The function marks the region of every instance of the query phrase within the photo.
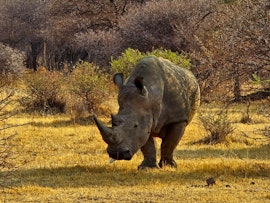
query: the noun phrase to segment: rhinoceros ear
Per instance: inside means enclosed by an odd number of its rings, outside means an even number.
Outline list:
[[[139,76],[135,78],[134,83],[138,90],[141,95],[145,96],[149,93],[148,92],[146,88],[143,83],[143,77]]]
[[[116,73],[113,78],[114,83],[119,87],[121,87],[123,84],[123,74],[121,73]]]

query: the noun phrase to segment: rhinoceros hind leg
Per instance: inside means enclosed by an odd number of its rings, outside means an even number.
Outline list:
[[[156,159],[156,152],[155,139],[154,141],[153,137],[149,137],[148,141],[145,144],[141,149],[142,152],[144,156],[144,160],[143,161],[138,167],[139,171],[140,170],[148,168],[158,168],[158,165]]]
[[[177,165],[173,158],[173,153],[181,138],[184,133],[186,125],[187,125],[186,122],[179,122],[181,123],[176,123],[166,126],[166,128],[162,130],[165,134],[162,139],[161,150],[161,158],[159,164],[160,167],[168,166],[176,168],[178,166]]]

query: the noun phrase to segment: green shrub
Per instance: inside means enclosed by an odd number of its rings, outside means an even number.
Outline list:
[[[264,79],[259,76],[255,74],[252,74],[252,80],[251,80],[253,84],[260,86],[261,86],[265,89],[264,90],[269,92],[270,86],[270,79],[268,79],[264,78]]]
[[[143,53],[140,52],[140,51],[129,48],[127,49],[126,49],[124,53],[120,54],[122,55],[117,58],[119,59],[112,59],[111,62],[111,66],[113,71],[116,72],[120,72],[127,76],[138,61],[144,57]]]
[[[64,79],[63,75],[57,72],[36,71],[38,72],[33,72],[28,74],[24,79],[25,84],[26,88],[26,94],[19,102],[27,109],[31,111],[36,111],[42,113],[59,113],[57,112],[63,113],[65,108],[65,101],[63,98],[63,87],[62,89]]]
[[[146,55],[154,55],[160,57],[162,57],[169,60],[177,65],[181,67],[184,67],[189,69],[191,66],[190,60],[184,55],[182,54],[177,53],[179,52],[174,52],[170,50],[162,49],[156,49],[151,52],[147,52]]]
[[[106,96],[108,82],[106,76],[102,74],[98,67],[90,63],[81,61],[77,66],[75,70],[70,74],[69,83],[69,89],[71,93],[71,100],[72,104],[71,105],[73,112],[79,114],[78,117],[83,113],[87,112],[91,114],[95,113],[95,114],[99,113],[99,106],[104,100],[105,94]]]
[[[129,48],[121,55],[121,56],[116,59],[112,59],[111,62],[111,66],[113,71],[116,72],[120,72],[124,74],[127,77],[132,69],[140,59],[150,55],[154,55],[158,57],[162,57],[169,60],[178,65],[182,67],[189,68],[190,66],[190,60],[184,55],[180,54],[177,52],[172,52],[171,50],[161,49],[156,49],[150,52],[142,53],[140,51]]]

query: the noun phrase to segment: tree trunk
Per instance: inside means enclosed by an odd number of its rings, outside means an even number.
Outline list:
[[[235,73],[234,82],[234,99],[235,101],[239,101],[241,98],[241,94],[240,83],[239,74],[237,73]]]
[[[45,41],[43,43],[43,63],[45,64],[43,64],[46,69],[47,67],[47,52],[46,54],[47,50],[47,45]]]
[[[34,71],[37,71],[37,66],[38,66],[37,62],[38,52],[38,43],[36,42],[31,42],[31,53],[32,63],[31,65]]]

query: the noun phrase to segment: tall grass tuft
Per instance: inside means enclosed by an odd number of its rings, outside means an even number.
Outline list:
[[[201,112],[198,117],[203,127],[207,133],[207,137],[201,141],[206,144],[217,144],[226,141],[227,136],[233,133],[234,132],[234,128],[228,118],[228,114],[227,110],[223,110],[217,111],[211,110],[202,114]]]

